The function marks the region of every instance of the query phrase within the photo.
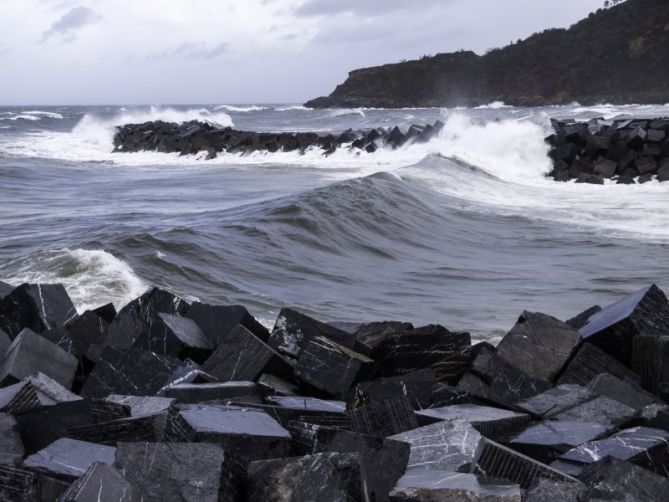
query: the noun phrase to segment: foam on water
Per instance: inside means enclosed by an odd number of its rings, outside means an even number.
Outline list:
[[[60,283],[64,285],[80,313],[86,310],[111,302],[119,308],[143,293],[148,287],[135,273],[127,263],[103,250],[78,249],[62,249],[43,252],[36,255],[23,257],[15,262],[5,264],[3,268],[9,272],[4,276],[4,280],[14,285],[25,283]]]
[[[0,120],[6,120],[15,121],[19,120],[34,121],[38,121],[44,118],[53,119],[57,119],[61,120],[64,118],[62,114],[53,112],[35,110],[35,111],[7,112],[0,112]]]

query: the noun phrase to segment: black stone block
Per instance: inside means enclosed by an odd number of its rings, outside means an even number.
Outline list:
[[[40,372],[55,380],[68,389],[72,387],[78,364],[78,359],[45,338],[28,329],[24,329],[14,340],[6,351],[4,359],[0,367],[0,385],[5,385],[17,382],[35,373]]]
[[[28,328],[38,333],[57,326],[63,326],[77,315],[77,311],[63,286],[59,284],[23,284],[15,289],[0,301],[0,314],[19,323],[22,328]]]
[[[607,438],[588,442],[570,450],[559,457],[560,461],[573,464],[582,469],[587,466],[595,463],[608,456],[634,464],[666,476],[669,471],[669,432],[662,430],[643,427],[637,427],[623,430]]]
[[[526,489],[543,479],[560,482],[581,484],[577,479],[551,467],[486,438],[482,438],[477,450],[471,472],[504,479],[518,483],[522,488]]]
[[[324,337],[348,348],[355,347],[356,338],[348,333],[316,320],[292,309],[284,308],[280,312],[267,344],[283,355],[294,360],[298,359],[304,346],[312,339],[318,337]]]
[[[138,349],[132,349],[122,350],[112,346],[105,348],[83,387],[81,392],[82,396],[92,398],[103,398],[109,394],[142,395],[155,395],[163,386],[170,375],[175,370],[179,363],[178,359],[173,358]]]
[[[15,288],[15,287],[9,284],[2,281],[0,281],[0,300],[9,295]]]
[[[95,314],[108,324],[112,322],[116,316],[117,312],[114,304],[110,303],[97,308],[92,311]]]
[[[641,378],[641,383],[644,388],[666,399],[669,395],[664,391],[664,387],[669,383],[669,336],[638,336],[634,338],[633,347],[632,367],[638,372]]]
[[[17,383],[0,389],[0,411],[6,411],[15,414],[27,411],[43,406],[48,406],[66,402],[81,400],[81,398],[68,390],[52,379],[41,373],[36,373]]]
[[[327,426],[334,428],[340,428],[351,429],[351,422],[346,409],[346,403],[342,401],[323,400],[315,398],[299,396],[275,396],[266,398],[267,403],[273,406],[271,413],[274,416],[283,424],[287,424],[291,421],[297,421],[305,423]]]
[[[359,343],[369,348],[370,352],[360,351],[369,356],[374,348],[387,337],[397,334],[405,332],[414,328],[412,324],[406,322],[387,321],[383,322],[375,322],[362,324],[358,325],[353,333]]]
[[[640,175],[647,174],[654,174],[658,168],[658,164],[653,155],[659,155],[659,148],[657,148],[657,152],[644,148],[644,156],[640,158],[635,161],[635,166]]]
[[[82,475],[96,462],[101,462],[109,465],[113,464],[116,449],[112,447],[98,444],[85,442],[67,438],[61,438],[38,452],[26,458],[23,463],[24,467],[39,473],[44,473],[65,479],[74,480]]]
[[[580,341],[578,332],[561,321],[541,313],[523,312],[516,324],[502,340],[497,347],[496,355],[503,360],[531,377],[551,381],[556,379],[560,371]]]
[[[660,476],[640,467],[635,466],[631,463],[622,461],[614,457],[608,456],[584,469],[581,478],[587,487],[584,498],[586,500],[617,500],[622,496],[625,500],[651,502],[665,502],[669,493],[669,481],[666,477]]]
[[[104,463],[96,462],[61,495],[57,502],[142,502],[143,498],[140,490],[126,480],[122,473],[112,466]]]
[[[592,315],[600,311],[601,311],[601,306],[596,305],[591,307],[565,322],[567,325],[577,330],[584,326]]]
[[[578,154],[580,150],[576,145],[569,143],[559,145],[550,152],[550,156],[555,160],[562,160],[568,163],[570,163],[575,159]]]
[[[594,167],[593,172],[598,175],[602,176],[604,178],[609,178],[613,177],[616,171],[617,166],[617,162],[610,160],[604,160],[597,163]]]
[[[222,381],[239,380],[255,381],[261,373],[270,373],[278,376],[291,377],[293,368],[273,349],[242,325],[237,325],[222,339],[214,352],[205,362],[203,366],[203,370]]]
[[[221,444],[227,453],[247,461],[285,456],[290,452],[291,444],[291,437],[288,431],[266,413],[257,409],[212,405],[182,405],[178,415],[192,440],[199,442],[208,442]]]
[[[382,437],[389,436],[417,428],[419,424],[413,410],[411,401],[403,395],[399,395],[394,397],[383,400],[375,400],[349,410],[349,415],[355,431],[365,434]]]
[[[586,491],[586,487],[575,483],[569,483],[554,481],[544,479],[541,479],[526,491],[526,495],[522,502],[583,502],[583,495]]]
[[[140,349],[151,351],[159,355],[175,357],[181,359],[190,358],[197,362],[203,362],[214,349],[214,344],[204,334],[197,324],[191,319],[179,316],[159,313],[156,321],[152,323],[150,329],[144,330],[136,339],[133,346]]]
[[[371,372],[374,361],[363,355],[355,352],[325,337],[315,337],[308,340],[301,350],[295,369],[295,377],[301,381],[333,397],[344,398],[353,385],[365,377]]]
[[[475,403],[478,398],[447,384],[437,384],[433,389],[431,407],[437,408],[457,404]]]
[[[357,402],[362,403],[366,403],[375,400],[383,400],[398,395],[405,395],[416,409],[428,408],[432,402],[432,393],[436,382],[434,370],[427,369],[413,372],[400,376],[382,378],[370,381],[360,383],[355,387],[352,398]]]
[[[33,502],[39,500],[39,483],[38,475],[31,471],[11,465],[4,465],[0,464],[0,500],[8,502]]]
[[[345,501],[354,501],[363,500],[361,490],[362,486],[359,459],[359,455],[350,453],[322,453],[306,456],[252,462],[248,468],[248,502],[264,502],[276,499],[279,492],[284,500]]]
[[[128,482],[140,488],[144,502],[218,502],[225,465],[228,461],[227,456],[219,445],[200,443],[163,443],[135,442],[133,443],[120,443],[116,451],[114,466],[123,473]]]
[[[633,381],[625,381],[606,373],[597,376],[588,384],[587,388],[596,393],[622,403],[636,410],[640,410],[645,407],[655,402],[658,402],[658,398],[652,394],[644,391],[639,384]]]
[[[9,336],[10,340],[13,340],[21,332],[23,328],[20,323],[0,314],[0,329]]]
[[[397,484],[390,494],[390,501],[395,502],[440,501],[479,501],[520,502],[522,493],[519,485],[505,480],[471,474],[450,472],[441,470],[410,469],[404,476],[398,480]]]
[[[544,419],[597,423],[608,426],[610,430],[629,422],[636,416],[636,410],[622,403],[597,394],[581,386],[569,384],[563,384],[552,389],[520,403],[518,403],[518,407],[534,415]]]
[[[562,372],[557,382],[559,384],[576,384],[584,386],[589,384],[590,381],[598,375],[604,373],[608,373],[620,379],[626,380],[639,381],[639,376],[631,370],[598,347],[589,343],[584,343],[577,351]]]
[[[274,375],[268,374],[263,374],[258,378],[257,383],[267,396],[295,396],[299,394],[299,390],[298,386],[288,381],[282,379]]]
[[[69,322],[65,327],[71,341],[72,347],[67,351],[74,354],[79,357],[86,355],[91,345],[99,345],[105,340],[109,324],[92,311],[87,311]]]
[[[482,437],[478,431],[469,423],[457,420],[439,422],[391,436],[387,438],[405,443],[410,446],[410,453],[408,463],[408,468],[451,471],[460,471],[468,468],[473,462],[478,445]]]
[[[25,450],[21,439],[16,421],[12,415],[4,413],[0,413],[0,464],[17,464],[22,461]]]
[[[629,154],[629,149],[625,143],[620,142],[613,145],[606,153],[606,157],[613,161],[618,162],[622,159]]]
[[[641,335],[650,335],[659,336],[669,331],[669,303],[663,292],[657,286],[653,285],[642,289],[617,302],[612,304],[590,317],[589,322],[578,331],[582,339],[597,346],[627,366],[631,365],[632,345],[634,337]]]
[[[0,357],[2,357],[7,349],[11,344],[11,340],[7,334],[3,331],[0,328]]]
[[[428,423],[432,421],[450,421],[457,420],[471,424],[476,429],[485,436],[494,438],[506,434],[520,430],[530,423],[531,417],[527,414],[475,404],[459,404],[438,408],[427,409],[416,412],[420,423]]]
[[[111,394],[105,398],[105,401],[128,407],[131,416],[135,416],[150,415],[169,410],[172,405],[177,401],[172,398],[149,396],[129,396],[125,395]]]
[[[104,421],[90,425],[86,425],[72,428],[67,431],[67,437],[78,440],[113,446],[120,442],[159,442],[164,440],[164,433],[167,421],[167,410],[154,414]]]
[[[210,401],[227,401],[246,402],[251,398],[251,402],[260,401],[260,393],[258,388],[254,382],[232,381],[227,382],[215,383],[201,383],[197,384],[185,383],[173,385],[166,387],[162,390],[161,395],[169,398],[173,398],[180,403],[196,403]]]
[[[160,321],[158,314],[162,313],[180,316],[184,315],[189,307],[188,303],[168,292],[158,288],[154,288],[127,304],[118,314],[109,326],[107,338],[102,346],[112,346],[122,349],[129,349],[140,335],[151,330],[153,324]],[[96,361],[99,350],[95,353],[88,354],[90,358]]]
[[[666,134],[664,130],[656,129],[649,129],[647,132],[647,136],[646,140],[649,142],[654,143],[659,143],[663,141],[666,137]]]
[[[630,130],[627,136],[627,145],[631,148],[637,150],[642,148],[646,140],[647,136],[647,131],[639,127]]]
[[[192,384],[217,382],[220,380],[206,372],[196,363],[189,359],[187,359],[179,362],[178,365],[166,380],[163,387],[167,387],[181,383],[194,383]]]
[[[217,346],[220,344],[237,325],[242,325],[262,341],[267,342],[269,337],[269,333],[266,328],[259,323],[243,306],[226,306],[212,305],[196,302],[190,306],[186,316],[194,321],[201,328],[205,335]]]

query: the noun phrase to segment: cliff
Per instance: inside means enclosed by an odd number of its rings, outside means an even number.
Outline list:
[[[306,106],[317,108],[338,107],[408,107],[475,106],[496,101],[518,106],[536,106],[567,103],[577,101],[583,104],[609,103],[669,103],[669,0],[629,0],[612,8],[599,10],[568,29],[550,29],[503,48],[493,50],[482,56],[466,51],[438,55],[417,60],[352,71],[347,80],[330,95],[309,101]]]

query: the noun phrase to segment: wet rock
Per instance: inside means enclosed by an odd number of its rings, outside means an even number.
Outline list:
[[[562,372],[557,382],[559,384],[576,384],[584,386],[589,384],[591,380],[600,374],[607,373],[624,380],[639,381],[639,376],[627,367],[593,344],[588,343],[584,343],[577,351]]]
[[[11,502],[30,502],[38,500],[39,494],[38,475],[31,471],[8,464],[4,465],[0,464],[0,500]]]
[[[473,462],[477,448],[482,436],[470,423],[459,420],[448,420],[439,422],[391,436],[388,439],[405,443],[410,446],[410,453],[408,463],[408,469],[421,469],[451,471],[455,472],[469,467]]]
[[[76,358],[59,347],[29,329],[24,329],[14,340],[6,352],[0,368],[0,383],[5,385],[14,383],[35,373],[40,372],[55,380],[66,388],[71,388],[73,383],[78,363]]]
[[[149,396],[134,396],[111,394],[104,399],[106,401],[122,405],[129,407],[131,416],[136,416],[149,415],[166,411],[177,401],[172,398]]]
[[[261,373],[269,373],[281,376],[292,376],[292,367],[280,357],[278,353],[250,331],[242,325],[237,325],[223,338],[213,353],[205,362],[203,366],[204,370],[222,381],[239,380],[248,380],[253,381],[257,379]]]
[[[382,400],[374,400],[356,407],[349,410],[349,414],[354,430],[361,433],[376,436],[385,437],[404,432],[418,427],[418,422],[413,410],[412,404],[406,396],[399,395],[394,397]]]
[[[214,348],[214,344],[207,338],[197,324],[191,319],[179,316],[159,313],[157,319],[148,330],[144,330],[136,339],[133,346],[141,349],[150,351],[163,356],[170,356],[182,359],[190,358],[200,362],[204,361]]]
[[[299,358],[303,347],[312,339],[318,337],[323,337],[348,348],[353,348],[355,344],[355,337],[343,331],[309,317],[292,309],[284,308],[280,312],[267,344],[283,355],[295,361]]]
[[[63,286],[59,284],[23,284],[13,290],[0,301],[0,315],[4,316],[17,322],[23,328],[28,328],[37,333],[59,326],[63,326],[77,315],[77,311]]]
[[[179,363],[177,359],[134,348],[125,350],[110,346],[105,348],[83,387],[81,392],[82,396],[92,398],[103,398],[109,394],[142,395],[154,395],[160,390]]]
[[[249,502],[290,501],[306,500],[351,501],[362,500],[359,455],[348,453],[323,453],[307,456],[268,460],[253,462],[248,466],[248,498]]]
[[[206,443],[162,443],[136,442],[134,443],[120,443],[116,451],[114,466],[122,472],[129,483],[136,486],[141,490],[144,502],[218,502],[224,468],[227,458],[220,446]]]
[[[634,337],[641,335],[659,336],[669,331],[669,303],[663,292],[655,284],[640,290],[606,307],[601,311],[591,316],[587,324],[578,331],[582,339],[597,346],[629,367],[631,363],[632,345]]]
[[[445,421],[458,420],[469,423],[482,434],[488,437],[495,437],[519,430],[526,426],[531,420],[529,414],[474,404],[457,404],[440,408],[434,408],[417,411],[416,414],[423,419],[423,423],[426,420],[436,420]]]
[[[565,324],[577,330],[578,330],[585,325],[590,317],[597,312],[601,311],[601,306],[595,305],[580,313],[576,316],[566,321]]]
[[[44,449],[26,458],[23,463],[24,467],[37,472],[42,472],[73,480],[81,476],[96,462],[101,462],[109,465],[113,464],[116,449],[112,447],[65,438],[61,438]]]
[[[105,463],[96,462],[61,495],[57,502],[142,502],[142,494],[139,489],[127,481],[123,475],[115,468]]]
[[[597,376],[588,384],[587,388],[596,393],[622,403],[636,410],[640,410],[645,407],[659,400],[656,396],[644,391],[635,381],[624,381],[609,374],[604,373]]]
[[[411,469],[397,483],[390,495],[391,502],[409,502],[458,500],[476,502],[522,502],[520,485],[503,480],[464,473],[458,473],[436,470]]]
[[[559,482],[581,484],[577,479],[551,467],[486,438],[482,438],[478,446],[472,472],[504,479],[518,483],[522,488],[526,489],[543,479]]]
[[[188,383],[172,385],[163,389],[162,393],[165,397],[172,398],[181,403],[194,403],[210,401],[229,401],[246,402],[249,398],[251,402],[259,400],[260,394],[256,385],[254,382],[233,381],[218,383],[208,383],[192,384]]]
[[[113,303],[109,303],[95,309],[91,311],[108,324],[112,322],[117,314],[116,308]]]
[[[0,413],[0,464],[17,464],[22,461],[25,450],[19,433],[17,424],[15,419],[12,415],[4,413]]]
[[[229,306],[211,305],[199,302],[195,302],[189,308],[186,316],[194,321],[200,327],[207,338],[217,346],[224,341],[228,335],[237,325],[241,325],[247,329],[262,341],[267,342],[269,335],[268,331],[242,306]]]
[[[99,345],[105,340],[109,324],[92,311],[89,310],[76,317],[65,326],[65,332],[67,336],[59,341],[49,338],[55,343],[63,348],[68,352],[77,356],[81,357],[86,355],[91,345]]]
[[[355,387],[352,398],[358,402],[365,403],[375,400],[383,400],[398,395],[405,395],[416,409],[428,408],[432,402],[432,393],[436,382],[434,370],[427,369],[413,372],[401,376],[382,378],[360,383]]]
[[[355,352],[325,337],[315,337],[308,340],[301,350],[295,369],[295,377],[301,381],[333,397],[344,398],[352,386],[370,373],[374,361],[363,355]]]

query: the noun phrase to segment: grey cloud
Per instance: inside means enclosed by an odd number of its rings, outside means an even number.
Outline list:
[[[46,42],[50,38],[57,35],[61,36],[63,43],[69,43],[75,40],[78,31],[85,26],[96,22],[102,19],[92,10],[83,6],[79,6],[73,8],[68,11],[57,21],[53,23],[51,27],[42,34],[42,43]]]
[[[430,6],[445,6],[451,0],[414,0],[410,2],[406,0],[339,0],[335,1],[329,0],[307,0],[303,5],[296,10],[297,15],[307,16],[330,15],[348,12],[363,16],[382,15],[391,11],[404,10],[409,10],[415,12]]]
[[[202,43],[186,42],[173,49],[168,49],[151,55],[146,59],[153,60],[160,60],[178,57],[189,59],[213,59],[222,56],[228,52],[228,45],[223,43],[210,47]]]

